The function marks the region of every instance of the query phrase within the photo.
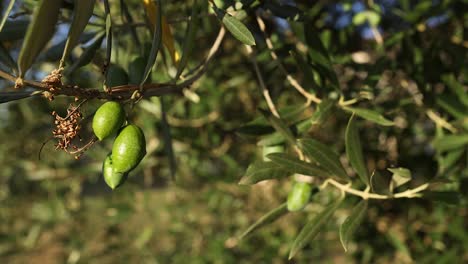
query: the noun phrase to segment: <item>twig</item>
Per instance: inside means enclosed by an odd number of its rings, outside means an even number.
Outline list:
[[[273,115],[279,118],[280,117],[278,112],[275,106],[268,90],[265,84],[264,80],[262,76],[257,62],[255,58],[255,55],[252,48],[250,46],[246,45],[245,46],[246,50],[253,65],[260,85],[261,91],[265,99],[270,110]]]
[[[257,17],[257,21],[265,39],[266,44],[270,52],[271,57],[277,62],[279,68],[283,73],[286,77],[289,83],[302,95],[309,101],[311,101],[315,103],[320,103],[321,99],[317,98],[315,95],[308,92],[303,88],[295,78],[291,76],[284,66],[282,62],[279,59],[275,51],[274,52],[274,47],[272,42],[271,40],[267,35],[265,31],[265,24],[263,20],[258,15]]]
[[[94,88],[82,88],[71,85],[63,85],[60,87],[56,87],[52,93],[49,85],[40,82],[28,80],[23,80],[24,87],[25,86],[31,87],[45,92],[49,92],[56,96],[72,96],[81,99],[96,99],[119,100],[121,101],[130,99],[133,93],[140,89],[139,85],[124,85],[112,87],[112,93],[104,92]],[[143,97],[161,96],[169,94],[182,94],[182,90],[190,86],[204,75],[207,69],[207,67],[216,53],[219,49],[226,32],[224,28],[221,28],[210,50],[201,67],[191,76],[184,81],[178,84],[164,83],[155,83],[143,85]],[[18,79],[14,76],[0,69],[0,77],[9,81],[14,82]]]
[[[344,192],[360,197],[366,200],[369,199],[374,199],[383,200],[388,199],[409,198],[420,197],[422,196],[420,192],[423,191],[429,187],[429,183],[423,184],[413,189],[411,189],[398,193],[391,195],[385,195],[373,193],[370,193],[368,189],[364,191],[357,190],[352,188],[350,184],[342,184],[338,182],[333,179],[328,179],[320,186],[320,190],[326,188],[329,184]]]

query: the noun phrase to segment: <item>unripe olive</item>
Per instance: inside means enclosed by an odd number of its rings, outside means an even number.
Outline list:
[[[311,194],[311,190],[312,188],[310,184],[305,182],[295,182],[293,187],[288,196],[287,203],[287,209],[290,211],[298,211],[302,209],[306,206],[309,201]]]
[[[125,70],[120,66],[115,64],[111,64],[108,69],[106,81],[107,87],[112,87],[117,86],[124,85],[128,84],[128,76]]]
[[[128,172],[135,168],[140,162],[146,154],[146,143],[144,135],[142,131],[138,126],[132,125],[126,125],[119,133],[114,142],[112,150],[112,156],[113,166],[116,172]]]
[[[142,57],[137,57],[130,63],[128,68],[129,76],[129,84],[140,84],[144,76],[143,76],[145,72],[147,61],[147,60]]]
[[[102,170],[104,179],[107,185],[112,189],[114,189],[120,186],[125,182],[128,177],[128,173],[126,173],[116,172],[113,166],[113,164],[111,154],[109,154],[106,158],[103,164]]]
[[[94,116],[92,126],[94,132],[96,136],[100,141],[112,135],[117,133],[120,127],[124,124],[125,118],[125,111],[123,107],[120,103],[113,101],[108,101],[99,107]]]

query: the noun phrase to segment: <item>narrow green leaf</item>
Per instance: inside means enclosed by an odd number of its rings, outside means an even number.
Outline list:
[[[450,90],[456,94],[459,101],[466,107],[468,107],[468,92],[461,83],[458,82],[453,74],[449,74],[451,75],[446,75],[442,76],[442,81],[447,85]]]
[[[197,18],[199,12],[199,8],[197,0],[193,0],[191,13],[186,32],[180,60],[178,64],[177,71],[176,75],[174,79],[178,80],[183,71],[187,65],[188,59],[192,51],[193,47],[195,43],[195,39],[198,28],[199,20],[201,19]]]
[[[219,19],[220,19],[226,28],[234,37],[243,43],[247,45],[255,45],[255,40],[252,34],[248,28],[240,21],[236,18],[227,13],[223,10],[220,9],[214,6],[214,10]]]
[[[357,173],[361,180],[367,185],[369,185],[369,176],[368,171],[365,164],[358,130],[354,121],[354,115],[352,115],[348,123],[345,134],[345,139],[346,153],[351,165]]]
[[[468,144],[468,134],[462,134],[458,135],[449,135],[440,137],[434,140],[433,144],[435,148],[439,151],[443,152],[461,147],[467,144]]]
[[[25,37],[18,59],[19,77],[22,78],[35,60],[38,55],[52,37],[54,33],[60,9],[63,0],[42,0],[37,3],[38,6],[35,9],[32,20],[28,27]]]
[[[354,25],[360,25],[366,23],[364,22],[368,22],[371,26],[376,26],[379,24],[380,20],[381,19],[379,14],[375,12],[370,10],[366,10],[358,13],[353,17],[353,21],[352,19]]]
[[[390,195],[393,190],[394,186],[392,186],[392,179],[390,175],[380,173],[379,171],[373,171],[370,177],[369,181],[371,189],[372,192],[375,193],[379,194]]]
[[[265,110],[259,109],[259,110],[262,114],[271,124],[278,132],[282,134],[285,138],[291,145],[295,145],[295,138],[293,134],[289,128],[282,119],[279,118],[275,116],[269,112]]]
[[[403,168],[399,167],[401,168],[388,168],[387,170],[393,173],[392,178],[392,185],[395,189],[396,188],[405,184],[412,180],[412,176],[411,172],[409,169]]]
[[[342,199],[339,199],[326,207],[325,209],[312,219],[308,221],[306,225],[302,229],[299,234],[296,238],[292,245],[289,255],[289,259],[292,259],[298,251],[302,249],[305,245],[315,238],[315,237],[323,228],[329,221],[336,209],[341,205]]]
[[[285,169],[274,162],[257,161],[253,163],[248,167],[246,172],[238,184],[245,185],[249,185],[257,183],[264,180],[284,178],[292,174],[291,172]]]
[[[12,57],[11,56],[9,51],[4,47],[3,43],[0,42],[0,62],[2,63],[9,68],[16,74],[17,72],[17,67],[16,63]]]
[[[351,213],[345,220],[340,227],[339,236],[340,234],[340,240],[343,247],[346,252],[347,250],[347,245],[349,241],[352,237],[357,228],[361,223],[364,218],[367,208],[368,204],[367,200],[362,200],[352,209]]]
[[[143,86],[146,82],[149,77],[154,66],[156,62],[157,56],[160,50],[162,41],[162,9],[163,11],[162,1],[158,0],[154,0],[155,4],[160,8],[156,8],[156,24],[154,28],[152,43],[150,52],[145,70],[144,77],[141,82],[139,86]]]
[[[331,148],[313,139],[301,139],[298,141],[300,147],[308,157],[318,163],[325,169],[330,173],[335,176],[345,180],[350,180],[346,172],[342,166],[340,162],[339,157]]]
[[[314,176],[326,179],[330,177],[330,174],[326,171],[319,167],[310,163],[300,160],[294,156],[289,155],[284,153],[273,153],[266,156],[270,159],[270,160],[274,162],[283,169],[293,173],[301,174],[310,176]]]
[[[74,62],[71,66],[67,68],[64,72],[65,75],[69,75],[75,71],[79,68],[90,63],[94,57],[98,49],[100,48],[103,41],[105,37],[105,34],[106,33],[102,32],[97,34],[96,35],[91,42],[91,44],[84,50],[79,59]]]
[[[335,104],[334,100],[324,99],[319,105],[318,103],[316,110],[310,119],[313,125],[314,124],[320,124],[327,119],[331,112]]]
[[[387,119],[377,112],[372,110],[360,108],[347,107],[343,107],[344,110],[351,112],[365,119],[383,126],[393,126],[395,123]]]
[[[239,238],[240,239],[242,239],[260,228],[275,221],[284,215],[288,213],[287,207],[286,203],[283,203],[283,204],[276,208],[270,211],[262,217],[249,227],[248,227],[246,231],[245,230]]]
[[[77,44],[80,36],[84,30],[91,16],[92,16],[95,2],[95,0],[74,0],[74,13],[72,22],[70,28],[65,46],[62,57],[60,61],[60,67],[63,67],[66,58],[67,58],[71,51]]]
[[[460,159],[464,152],[465,151],[464,148],[460,148],[448,152],[445,156],[441,156],[439,162],[440,170],[441,172],[445,172],[449,169]]]
[[[10,13],[13,8],[15,1],[16,0],[10,0],[10,1],[5,11],[4,16],[3,16],[1,21],[0,22],[0,32],[1,32]]]
[[[41,92],[38,93],[37,91],[35,92],[0,92],[0,104],[22,99],[34,96],[41,94]]]

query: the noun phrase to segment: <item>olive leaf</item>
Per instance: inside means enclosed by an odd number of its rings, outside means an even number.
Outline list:
[[[94,5],[96,0],[75,0],[73,20],[72,21],[63,53],[62,57],[60,61],[60,68],[63,67],[64,62],[73,48],[77,45],[79,38],[93,13]]]
[[[55,30],[55,26],[57,22],[62,0],[42,0],[37,3],[38,5],[34,11],[32,20],[27,29],[25,37],[18,59],[19,77],[22,78],[35,60],[38,55],[52,37]]]
[[[352,209],[351,213],[345,220],[340,227],[339,234],[341,243],[345,251],[347,251],[347,245],[352,236],[364,218],[367,208],[368,204],[367,200],[362,200]]]
[[[249,185],[254,184],[261,181],[271,179],[276,179],[286,177],[292,174],[289,170],[285,169],[276,163],[274,162],[257,161],[249,165],[244,176],[240,180],[239,184],[244,185]]]
[[[313,139],[301,139],[298,141],[300,147],[308,157],[318,163],[331,174],[347,181],[349,178],[346,172],[342,166],[340,162],[339,156],[333,150],[327,146]]]
[[[223,24],[230,33],[237,39],[243,43],[247,45],[256,45],[255,40],[252,34],[248,28],[240,21],[236,18],[225,12],[225,11],[213,6],[213,8],[219,20],[220,19],[221,20]]]
[[[346,130],[345,135],[345,139],[346,153],[350,163],[353,168],[357,173],[363,183],[369,186],[369,176],[368,171],[365,164],[358,130],[354,121],[354,113],[350,118]]]
[[[197,5],[197,0],[194,0],[192,4],[192,9],[186,32],[183,46],[182,51],[182,55],[178,64],[177,71],[174,80],[178,80],[188,62],[188,59],[195,43],[194,39],[195,39],[198,28],[199,20],[197,17],[199,10],[198,3]]]
[[[278,132],[283,135],[286,140],[292,145],[295,145],[295,138],[293,134],[289,128],[286,124],[282,119],[275,116],[266,110],[260,109],[259,110],[262,114],[270,123],[275,129]]]
[[[10,0],[10,1],[0,22],[0,32],[2,31],[3,27],[5,24],[10,13],[14,6],[15,2],[15,0]]]
[[[267,158],[274,162],[283,169],[291,172],[310,176],[314,176],[326,179],[330,177],[329,173],[321,168],[315,165],[301,160],[293,156],[283,153],[274,153],[267,155]]]
[[[328,223],[333,214],[340,205],[343,199],[341,198],[330,204],[316,216],[307,222],[307,223],[302,229],[294,241],[291,247],[289,255],[289,259],[292,259],[297,253],[300,250],[308,243],[315,238],[316,235],[322,231],[323,227]]]
[[[153,4],[155,8],[146,8],[149,17],[153,17],[152,16],[154,10],[154,29],[152,43],[150,52],[145,70],[142,81],[141,80],[140,86],[142,86],[148,79],[151,73],[152,69],[156,62],[157,56],[161,46],[163,34],[162,21],[162,1],[153,1],[156,3],[149,3],[149,0],[145,0],[145,5]]]
[[[245,231],[240,235],[239,239],[242,239],[260,228],[275,221],[281,217],[288,213],[287,207],[287,203],[284,203],[270,211],[259,219],[255,223],[248,227],[246,231]]]
[[[444,152],[450,150],[456,149],[465,145],[468,144],[468,134],[461,134],[459,135],[449,135],[440,137],[434,140],[433,144],[435,148],[439,151]]]
[[[0,42],[0,62],[2,63],[10,69],[16,74],[17,72],[17,66],[15,61],[14,60],[11,56],[9,51],[4,47],[3,43]]]
[[[394,125],[394,122],[387,119],[377,112],[372,110],[361,108],[347,107],[343,107],[344,110],[354,113],[354,114],[363,118],[370,121],[383,126],[390,126]]]

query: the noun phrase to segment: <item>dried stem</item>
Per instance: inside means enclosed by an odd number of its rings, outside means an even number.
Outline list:
[[[291,76],[282,63],[279,59],[274,49],[273,43],[266,33],[265,30],[265,24],[263,20],[258,15],[257,17],[257,21],[265,39],[266,44],[270,52],[271,57],[277,62],[279,68],[283,73],[286,77],[289,83],[302,95],[309,101],[311,101],[315,103],[320,103],[321,99],[317,98],[315,95],[308,92],[303,88],[295,78]]]

